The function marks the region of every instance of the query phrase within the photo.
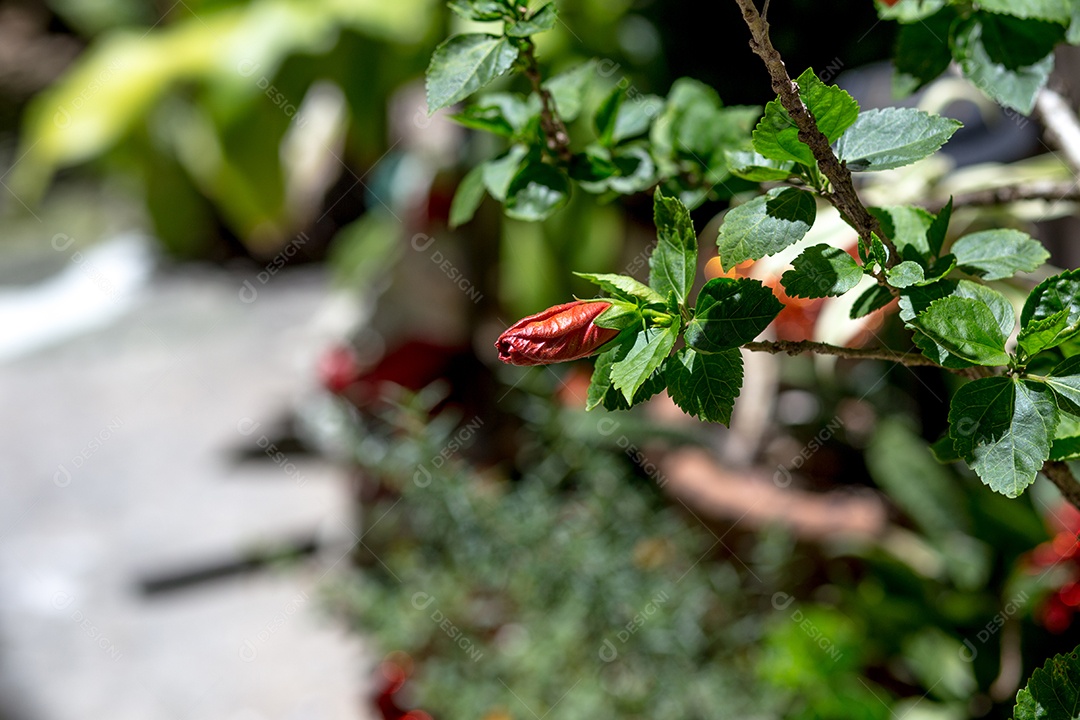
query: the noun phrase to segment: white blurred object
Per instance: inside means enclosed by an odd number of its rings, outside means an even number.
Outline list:
[[[280,153],[285,178],[287,203],[291,217],[300,224],[311,219],[321,206],[323,198],[330,187],[347,167],[341,159],[348,121],[348,106],[343,92],[335,83],[320,81],[312,86],[305,96],[282,140]]]
[[[134,305],[140,290],[150,278],[155,265],[150,239],[136,234],[124,234],[87,250],[70,250],[71,239],[62,234],[52,238],[53,248],[68,255],[69,263],[60,273],[33,286],[0,290],[0,362],[30,353],[70,337],[109,325]]]

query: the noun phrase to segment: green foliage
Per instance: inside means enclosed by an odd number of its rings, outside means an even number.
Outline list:
[[[936,299],[908,325],[916,331],[915,342],[930,356],[936,355],[939,362],[947,367],[965,367],[971,364],[994,366],[1008,364],[1009,356],[1005,351],[1007,336],[998,325],[990,309],[977,300],[954,296]]]
[[[484,175],[485,165],[477,165],[469,171],[458,186],[451,204],[449,222],[451,228],[455,228],[471,220],[483,200],[485,193]]]
[[[543,220],[568,203],[571,190],[570,182],[565,174],[550,165],[537,161],[528,162],[518,170],[507,187],[505,208],[507,216],[516,219],[530,221]]]
[[[1036,20],[1023,20],[991,13],[977,13],[955,25],[952,38],[953,54],[965,76],[995,101],[1029,115],[1034,106],[1036,93],[1046,84],[1053,66],[1053,47],[1064,38],[1064,28],[1057,24]]]
[[[677,352],[664,367],[664,377],[671,399],[688,414],[707,422],[729,423],[736,398],[740,391],[743,375],[743,363],[740,350],[732,348],[713,353],[703,352],[690,347],[684,347]]]
[[[1014,720],[1075,720],[1080,703],[1080,656],[1075,650],[1070,653],[1055,656],[1047,661],[1045,665],[1034,671],[1026,686],[1018,692],[1014,712]]]
[[[63,1],[55,4],[71,24],[99,34],[61,76],[30,101],[23,116],[18,164],[4,181],[29,206],[42,199],[56,173],[72,166],[123,178],[122,185],[141,189],[152,230],[174,256],[205,257],[222,233],[237,237],[254,255],[272,254],[310,220],[311,209],[289,202],[289,188],[296,180],[284,153],[288,137],[306,124],[304,103],[329,85],[342,95],[344,116],[327,115],[328,129],[347,137],[352,159],[383,154],[381,130],[387,94],[422,70],[431,47],[422,44],[439,15],[435,0],[404,0],[397,2],[318,0],[263,0],[247,3],[206,3],[194,13],[178,5],[165,21],[151,25],[158,12],[145,3]],[[378,54],[392,42],[395,62],[378,66],[379,84],[370,81]],[[151,19],[145,28],[124,27],[124,19]]]
[[[819,80],[812,70],[808,68],[797,80],[800,96],[808,109],[813,115],[820,129],[830,142],[837,140],[856,120],[859,115],[859,107],[855,100],[845,91],[836,86],[827,86]],[[753,132],[753,143],[755,151],[768,158],[783,161],[792,161],[810,167],[816,166],[816,162],[810,147],[798,139],[798,129],[788,113],[777,98],[766,105],[764,116]]]
[[[854,124],[846,131],[837,144],[837,155],[852,171],[880,171],[904,166],[925,158],[940,148],[962,124],[958,121],[934,115],[912,108],[887,108],[860,113]]]
[[[895,298],[889,288],[879,284],[869,288],[855,301],[850,312],[850,318],[854,320],[868,315],[888,305]]]
[[[770,290],[757,280],[751,279],[714,278],[707,283],[699,293],[693,319],[687,325],[685,336],[687,344],[700,352],[713,353],[737,347],[755,338],[769,325],[783,307]]]
[[[518,49],[505,38],[488,34],[476,33],[454,36],[446,40],[434,52],[427,76],[427,98],[429,113],[457,102],[473,94],[510,69],[518,55]]]
[[[736,563],[709,554],[716,539],[692,517],[674,510],[656,486],[662,477],[647,478],[623,445],[644,443],[656,430],[628,420],[612,429],[579,411],[566,409],[518,388],[513,397],[530,421],[510,417],[523,441],[517,457],[508,458],[522,469],[519,479],[488,471],[486,479],[464,458],[439,455],[470,423],[442,415],[430,421],[423,412],[397,410],[388,429],[366,428],[357,451],[368,477],[378,481],[379,497],[364,506],[371,519],[354,556],[364,574],[335,588],[332,604],[385,651],[405,651],[416,661],[417,673],[408,683],[409,703],[440,717],[477,717],[496,712],[527,713],[522,703],[542,714],[554,708],[561,716],[662,717],[708,718],[718,705],[778,718],[783,714],[776,701],[757,697],[755,675],[742,658],[753,657],[763,618],[754,613],[763,589]],[[394,435],[395,442],[380,444],[380,434]]]
[[[679,304],[684,304],[696,275],[698,254],[697,237],[687,208],[677,199],[665,197],[658,191],[654,198],[654,212],[657,229],[657,245],[649,260],[650,270],[650,284],[657,293],[664,298],[673,293]]]
[[[802,239],[812,226],[816,216],[816,204],[812,195],[805,191],[789,187],[772,188],[766,193],[730,210],[720,228],[717,244],[723,267],[727,269],[747,260],[755,260],[777,253]]]
[[[1038,268],[1050,257],[1040,243],[1021,231],[1008,229],[998,229],[973,233],[956,240],[951,249],[956,258],[957,265],[962,270],[978,276],[985,280],[996,280],[1011,277],[1018,272],[1031,272]]]
[[[863,269],[845,250],[826,244],[819,244],[806,249],[793,262],[793,269],[784,273],[781,280],[787,294],[792,297],[817,298],[842,295],[855,287],[863,278]]]
[[[678,337],[678,327],[673,325],[665,328],[649,328],[633,334],[619,347],[622,351],[614,357],[610,372],[611,386],[622,393],[628,403],[632,401],[638,390],[654,372],[658,370],[670,353]]]
[[[994,0],[979,3],[973,13],[970,4],[957,0],[935,0],[931,2],[903,2],[892,8],[878,5],[880,17],[898,20],[901,24],[897,42],[895,62],[898,74],[894,81],[895,88],[905,92],[912,91],[936,78],[954,61],[972,83],[993,100],[1024,114],[1031,112],[1037,94],[1045,85],[1053,66],[1054,47],[1063,40],[1074,44],[1080,41],[1080,14],[1069,0]]]
[[[759,336],[783,308],[769,288],[752,279],[714,278],[689,303],[698,262],[697,237],[689,212],[733,177],[745,183],[780,182],[727,211],[718,229],[717,248],[723,270],[787,250],[807,236],[816,221],[818,197],[832,201],[835,190],[778,96],[763,108],[726,108],[715,91],[692,79],[676,80],[666,99],[632,92],[623,84],[601,88],[580,65],[545,83],[556,114],[536,91],[539,73],[527,36],[550,28],[555,18],[551,4],[536,10],[464,3],[466,15],[497,15],[505,21],[504,35],[465,36],[437,51],[428,75],[433,107],[464,99],[515,64],[531,79],[532,94],[496,93],[479,99],[456,115],[458,122],[508,139],[511,148],[464,181],[452,213],[455,224],[466,221],[480,201],[483,187],[516,219],[544,220],[566,203],[574,183],[589,193],[630,194],[653,188],[657,244],[650,258],[648,284],[627,276],[584,274],[615,302],[598,323],[622,333],[597,359],[588,407],[628,408],[666,387],[679,406],[704,420],[727,422],[743,376],[736,349]],[[968,462],[988,486],[1013,497],[1025,488],[1050,454],[1060,412],[1069,415],[1074,392],[1071,365],[1044,377],[1026,371],[1036,357],[1080,335],[1080,289],[1070,273],[1045,281],[1028,297],[1014,354],[1006,345],[1017,323],[1010,300],[985,284],[1037,270],[1049,257],[1039,243],[1019,229],[988,229],[962,236],[943,254],[952,213],[952,199],[937,214],[912,206],[871,208],[882,236],[860,227],[858,258],[829,243],[802,248],[780,280],[790,298],[822,298],[846,295],[869,274],[878,281],[852,304],[851,318],[863,318],[899,298],[900,314],[921,353],[946,370],[991,374],[961,388],[952,404],[953,427],[980,413],[981,429],[941,449]],[[976,10],[944,0],[878,9],[902,24],[897,47],[898,85],[910,89],[928,83],[954,59],[981,89],[1010,106],[1028,110],[1052,63],[1051,53],[1076,15],[1055,0],[985,4]],[[841,162],[854,172],[891,171],[936,153],[961,123],[913,108],[887,108],[861,112],[853,97],[806,70],[796,79],[799,97]],[[590,120],[593,137],[584,144],[549,136],[552,127],[579,115]],[[600,96],[589,108],[586,97]]]
[[[985,484],[1008,497],[1015,497],[1034,481],[1044,462],[1048,458],[1058,419],[1057,409],[1052,395],[1045,385],[1028,380],[1004,377],[991,377],[976,380],[962,387],[954,396],[949,414],[950,434],[957,454],[970,464]]]

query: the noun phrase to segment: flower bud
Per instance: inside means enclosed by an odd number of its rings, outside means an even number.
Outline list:
[[[503,333],[496,343],[500,360],[510,364],[528,366],[568,361],[587,357],[619,334],[619,330],[603,328],[593,324],[594,319],[610,307],[612,303],[601,301],[576,301],[559,305],[520,320]]]

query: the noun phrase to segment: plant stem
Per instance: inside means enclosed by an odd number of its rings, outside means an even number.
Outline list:
[[[541,102],[540,125],[546,140],[546,146],[549,152],[564,164],[569,163],[572,158],[569,135],[564,123],[557,113],[550,93],[542,85],[542,78],[539,70],[539,66],[535,53],[535,46],[531,39],[524,39],[522,54],[525,60],[523,72],[528,79]]]
[[[742,11],[743,18],[751,32],[750,47],[764,62],[771,78],[772,87],[798,129],[798,138],[810,148],[821,171],[830,182],[831,190],[826,196],[869,247],[872,233],[876,234],[889,250],[889,267],[899,262],[899,254],[891,239],[884,235],[876,218],[870,214],[857,195],[850,172],[832,151],[829,140],[820,130],[799,94],[798,86],[789,76],[782,58],[770,41],[768,21],[757,10],[753,0],[736,0]]]
[[[1080,486],[1066,462],[1047,460],[1041,468],[1041,473],[1058,488],[1064,498],[1075,507],[1080,508]]]
[[[884,360],[910,366],[942,367],[930,359],[918,353],[903,353],[886,348],[854,348],[838,346],[814,341],[781,341],[758,341],[746,343],[741,347],[749,350],[774,354],[786,354],[790,356],[806,353],[812,353],[835,356],[849,359],[872,360]]]

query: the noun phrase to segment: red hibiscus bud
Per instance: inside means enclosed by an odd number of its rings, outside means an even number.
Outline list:
[[[537,365],[568,361],[587,357],[619,334],[618,330],[602,328],[592,323],[598,316],[610,307],[612,303],[601,301],[577,301],[553,307],[518,321],[501,335],[496,343],[500,360],[506,363],[525,366]]]

